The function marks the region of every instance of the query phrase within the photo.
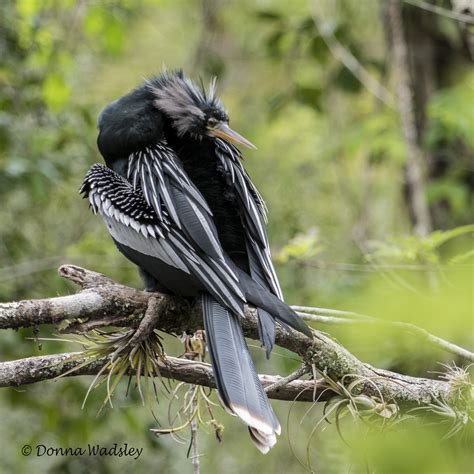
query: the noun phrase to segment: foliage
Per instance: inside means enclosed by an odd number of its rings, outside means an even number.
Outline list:
[[[343,308],[389,319],[411,321],[459,344],[472,345],[472,230],[474,129],[472,67],[458,23],[424,12],[420,26],[428,23],[441,66],[426,104],[426,128],[422,142],[428,169],[427,196],[432,210],[442,210],[440,227],[424,238],[414,236],[403,193],[403,169],[407,155],[397,110],[379,102],[332,53],[312,15],[317,14],[325,33],[331,34],[384,86],[392,91],[395,77],[381,15],[382,1],[330,0],[282,2],[137,0],[92,2],[76,0],[14,0],[0,5],[0,301],[68,293],[69,289],[54,273],[59,263],[69,261],[100,271],[125,284],[141,287],[137,272],[114,248],[106,231],[76,193],[86,169],[100,158],[95,146],[97,117],[102,107],[163,67],[184,67],[192,76],[219,74],[219,89],[236,129],[258,145],[259,151],[246,153],[246,167],[267,201],[270,212],[269,233],[286,299],[292,303]],[[143,407],[137,390],[126,394],[126,384],[116,384],[113,410],[106,405],[97,418],[106,388],[91,392],[87,406],[79,410],[91,380],[76,378],[16,390],[4,389],[0,394],[2,452],[0,471],[5,472],[120,472],[132,468],[140,472],[182,472],[191,469],[185,451],[168,436],[154,437],[147,430],[168,419],[167,403]],[[434,424],[430,413],[423,422],[409,420],[389,430],[384,426],[372,430],[352,419],[353,410],[365,404],[347,385],[331,406],[351,415],[338,420],[344,441],[339,436],[333,418],[326,416],[318,404],[305,416],[308,406],[294,404],[281,440],[267,457],[260,456],[247,440],[246,429],[218,408],[211,411],[225,426],[221,443],[199,432],[204,472],[305,472],[287,446],[290,438],[297,458],[305,459],[309,436],[311,464],[319,472],[462,472],[470,470],[471,426],[443,442],[442,437],[451,429]],[[388,330],[363,331],[321,326],[369,363],[418,375],[440,370],[438,362],[449,363],[452,358],[411,337]],[[143,457],[132,465],[116,458],[24,458],[20,454],[21,445],[38,443],[55,446],[105,445],[123,441],[145,448]],[[24,330],[2,335],[0,355],[3,360],[71,349],[67,342],[27,340],[38,335]],[[269,362],[260,350],[254,349],[259,369],[284,374],[296,368],[295,356],[277,349]],[[182,343],[165,336],[162,344],[168,354],[182,354]],[[380,399],[373,412],[392,413],[391,401]],[[288,404],[274,403],[281,421],[288,415]],[[406,18],[420,18],[416,7],[403,5]],[[182,406],[180,414],[187,417],[191,393]],[[205,411],[207,392],[199,394],[199,405]],[[175,394],[183,396],[186,388],[177,386]],[[437,2],[449,9],[449,1]],[[223,431],[216,421],[213,430]]]
[[[441,247],[457,237],[468,235],[474,233],[474,225],[468,225],[455,228],[448,231],[435,231],[426,237],[420,237],[413,235],[405,237],[391,238],[384,242],[371,242],[372,252],[365,256],[370,260],[373,260],[388,263],[408,263],[431,264],[437,264],[441,263],[442,257]],[[466,254],[458,254],[451,258],[457,263]]]
[[[294,237],[284,246],[280,250],[275,256],[275,259],[282,264],[287,263],[289,259],[307,260],[316,256],[324,250],[324,246],[319,243],[316,229],[312,228],[309,229],[307,234],[299,234]]]

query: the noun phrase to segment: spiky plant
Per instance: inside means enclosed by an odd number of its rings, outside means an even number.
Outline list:
[[[157,330],[151,331],[146,338],[136,345],[130,345],[136,330],[131,329],[124,331],[116,331],[108,332],[100,330],[93,330],[83,335],[74,335],[62,341],[78,343],[83,347],[83,351],[70,357],[63,362],[79,361],[73,368],[61,375],[61,377],[72,374],[83,368],[100,361],[105,361],[91,383],[84,399],[83,408],[91,391],[105,384],[106,388],[106,396],[100,408],[99,413],[107,403],[113,408],[112,397],[117,387],[124,376],[128,376],[127,394],[133,378],[143,404],[148,406],[151,399],[150,393],[156,398],[158,393],[155,381],[157,377],[162,383],[166,387],[160,373],[160,366],[166,362],[160,335]]]
[[[396,423],[402,419],[398,405],[392,401],[386,400],[374,381],[369,377],[353,374],[347,374],[339,381],[334,380],[326,374],[321,373],[327,388],[321,392],[302,417],[301,424],[318,404],[321,397],[328,391],[335,393],[324,405],[322,415],[311,430],[306,446],[306,458],[305,462],[299,458],[290,442],[292,452],[301,465],[313,472],[311,464],[311,441],[324,422],[330,424],[334,423],[341,440],[350,447],[341,430],[341,421],[344,416],[351,415],[354,421],[362,422],[370,429],[383,429],[390,425]],[[369,384],[373,386],[375,395],[370,396],[360,393],[361,384]],[[291,409],[287,416],[289,421]],[[313,376],[316,381],[315,369]]]
[[[428,414],[433,414],[441,418],[441,421],[449,425],[444,438],[449,438],[459,433],[467,426],[469,422],[474,422],[474,385],[471,383],[469,371],[473,364],[464,367],[460,367],[453,363],[451,365],[447,364],[440,364],[447,370],[444,372],[437,372],[443,380],[449,384],[450,388],[447,399],[437,399],[427,406],[413,409],[412,411],[424,411]]]

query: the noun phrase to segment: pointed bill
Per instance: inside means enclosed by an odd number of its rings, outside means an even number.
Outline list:
[[[233,130],[224,122],[220,122],[215,128],[209,129],[208,133],[212,136],[218,137],[223,139],[234,144],[241,145],[245,146],[252,149],[256,149],[258,148],[245,138]]]

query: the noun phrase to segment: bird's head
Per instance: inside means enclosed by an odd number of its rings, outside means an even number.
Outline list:
[[[218,137],[235,144],[246,146],[255,149],[253,144],[229,127],[229,118],[221,101],[216,96],[216,82],[215,77],[211,82],[207,93],[204,88],[196,85],[180,71],[166,72],[148,81],[147,85],[153,95],[154,105],[171,120],[171,124],[178,136],[188,135],[198,139]]]

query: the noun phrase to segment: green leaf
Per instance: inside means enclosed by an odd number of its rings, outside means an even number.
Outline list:
[[[324,246],[320,243],[317,230],[313,228],[306,233],[298,234],[294,237],[280,250],[276,256],[277,261],[280,263],[286,263],[289,259],[300,260],[307,260],[319,254],[324,251]]]

